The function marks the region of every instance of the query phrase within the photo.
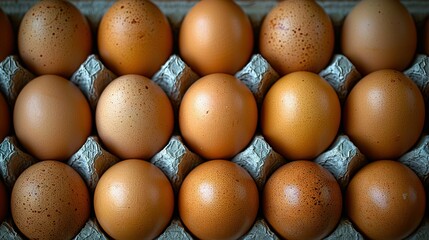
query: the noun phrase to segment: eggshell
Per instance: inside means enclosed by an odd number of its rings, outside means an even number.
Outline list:
[[[15,38],[13,29],[7,15],[3,12],[1,8],[0,9],[0,30],[1,28],[0,35],[0,62],[4,60],[8,55],[11,55],[14,49],[15,43]]]
[[[11,119],[10,114],[9,107],[5,99],[1,93],[0,94],[0,143],[2,142],[4,138],[8,135],[10,129]]]
[[[219,73],[208,75],[196,81],[186,92],[182,100],[179,111],[179,123],[181,134],[189,148],[201,156],[208,159],[225,158],[231,158],[246,147],[252,138],[255,132],[257,123],[257,106],[253,95],[246,85],[232,75]]]
[[[78,87],[68,80],[56,75],[43,75],[30,81],[22,90],[18,96],[15,105],[13,115],[13,121],[16,135],[19,141],[31,155],[41,160],[66,160],[83,145],[90,133],[92,125],[92,117],[89,105],[86,99]]]
[[[2,180],[0,178],[0,223],[2,223],[8,213],[9,209],[9,197],[4,184]]]
[[[361,79],[355,86],[350,93],[345,103],[343,119],[344,129],[346,133],[363,154],[371,159],[394,159],[399,157],[411,148],[419,138],[423,128],[425,119],[425,107],[423,98],[420,91],[414,82],[401,72],[394,70],[379,70],[368,75]]]
[[[108,68],[119,75],[132,74],[139,74],[150,78],[164,64],[172,52],[173,42],[173,38],[171,29],[168,20],[158,7],[150,1],[138,0],[121,0],[115,2],[107,11],[101,20],[98,31],[98,47],[101,58]]]
[[[334,230],[340,219],[342,208],[342,196],[340,188],[334,177],[330,172],[314,162],[300,160],[288,163],[276,170],[268,180],[264,187],[262,207],[265,218],[274,230],[282,237],[286,239],[321,239],[325,237]]]
[[[18,37],[18,48],[21,59],[30,70],[37,75],[50,74],[60,75],[67,78],[71,76],[85,60],[91,52],[92,48],[92,35],[90,27],[86,19],[79,10],[71,2],[60,0],[46,0],[37,3],[27,11],[23,18],[19,28]]]
[[[179,192],[179,200],[178,202],[180,218],[190,232],[200,239],[237,239],[248,231],[254,223],[258,212],[259,202],[258,191],[254,181],[247,171],[235,163],[225,160],[210,160],[194,168],[185,179]]]
[[[223,73],[234,74],[243,67],[248,61],[253,50],[254,37],[251,22],[241,7],[233,1],[204,0],[196,3],[189,11],[186,15],[181,25],[179,40],[179,45],[180,55],[189,66],[196,72],[201,75],[206,75],[214,73]]]
[[[282,75],[297,71],[309,71],[318,73],[329,63],[334,49],[334,31],[332,23],[329,16],[317,2],[312,0],[290,0],[280,2],[270,11],[263,21],[260,31],[259,48],[261,53],[276,70]]]
[[[166,228],[170,221],[174,210],[174,197],[173,190],[169,181],[162,171],[155,166],[143,160],[132,159],[122,161],[109,168],[102,176],[95,190],[94,197],[94,208],[97,219],[104,231],[115,239],[153,239],[159,235]]]
[[[392,1],[384,0],[363,0],[356,5],[346,17],[342,28],[341,45],[343,54],[348,57],[351,61],[363,75],[367,74],[374,71],[384,69],[395,69],[401,71],[405,69],[411,62],[415,54],[417,43],[417,36],[415,24],[411,15],[402,3],[397,0]]]
[[[403,239],[412,233],[419,225],[425,213],[426,198],[424,188],[421,182],[415,173],[407,167],[399,162],[388,160],[381,160],[370,163],[359,171],[352,179],[347,189],[346,196],[346,201],[347,215],[360,232],[370,239]]]
[[[18,178],[13,188],[11,196],[11,211],[14,222],[20,231],[29,239],[70,239],[76,235],[86,223],[90,213],[90,199],[88,190],[84,182],[78,173],[72,168],[64,163],[56,161],[43,161],[35,164],[26,169]]]
[[[174,119],[172,106],[170,100],[162,89],[155,83],[146,77],[138,75],[124,75],[111,82],[103,91],[99,99],[96,110],[96,125],[99,137],[110,152],[122,159],[133,158],[148,159],[161,150],[167,143],[172,133],[174,125]]]
[[[263,135],[270,145],[278,152],[287,158],[292,160],[303,159],[312,159],[316,157],[326,149],[333,141],[336,136],[340,124],[341,112],[340,103],[337,95],[333,88],[321,77],[315,73],[307,72],[295,72],[285,76],[280,79],[271,87],[266,95],[262,105],[261,114],[261,127]]]

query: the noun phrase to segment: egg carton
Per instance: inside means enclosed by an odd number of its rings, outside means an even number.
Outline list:
[[[313,160],[331,172],[344,192],[351,178],[361,168],[368,163],[365,157],[343,132],[339,132],[335,140],[328,149]],[[184,179],[193,168],[204,162],[202,158],[188,149],[175,127],[175,132],[165,147],[148,161],[159,167],[170,180],[176,196]],[[257,132],[247,147],[230,160],[249,171],[260,192],[270,175],[288,161],[270,146],[261,134]],[[95,132],[86,141],[83,146],[66,162],[82,176],[92,196],[99,179],[106,170],[121,160],[106,150]],[[177,111],[181,100],[188,87],[199,78],[178,55],[172,55],[157,73],[152,78],[168,95],[172,103],[177,120]],[[102,90],[117,76],[107,69],[96,54],[91,54],[70,79],[78,86],[87,98],[93,113]],[[11,134],[0,143],[0,174],[10,192],[18,176],[28,167],[38,160],[26,153],[15,136]],[[254,54],[246,66],[234,75],[244,82],[254,95],[259,107],[265,94],[271,86],[280,76],[260,54]],[[12,108],[19,93],[24,86],[36,76],[24,68],[18,56],[10,56],[0,63],[0,90]],[[351,62],[343,55],[337,54],[332,57],[331,63],[318,74],[326,79],[336,91],[342,103],[361,76]],[[398,159],[414,171],[423,182],[428,195],[429,192],[429,135],[423,134],[419,142],[407,153]],[[411,67],[403,72],[417,84],[423,94],[427,105],[429,101],[429,57],[425,55],[418,55]],[[196,1],[154,1],[168,17],[176,34],[185,13]],[[92,27],[96,29],[102,15],[114,1],[72,1],[88,18]],[[258,29],[264,16],[275,5],[277,1],[238,1],[250,18],[255,29]],[[319,1],[331,17],[337,29],[341,24],[344,16],[353,6],[355,1]],[[25,11],[34,4],[34,0],[8,1],[0,2],[0,6],[12,19],[16,28]],[[279,239],[260,213],[252,228],[240,239]],[[192,235],[183,225],[176,210],[171,223],[157,239],[193,239]],[[344,214],[338,226],[326,239],[364,239]],[[99,226],[93,212],[90,218],[82,229],[74,239],[110,239]],[[0,226],[0,239],[25,239],[14,224],[12,219],[9,215]],[[428,13],[427,7],[423,1],[409,1],[404,3],[419,23]],[[427,213],[420,226],[408,239],[429,239],[429,217]]]

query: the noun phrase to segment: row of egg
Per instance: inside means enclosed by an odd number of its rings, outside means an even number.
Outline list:
[[[156,72],[172,53],[173,47],[172,31],[167,19],[157,6],[148,1],[120,1],[113,4],[103,16],[98,27],[97,49],[104,63],[117,75],[138,74],[150,77]],[[202,1],[191,8],[184,18],[179,31],[178,46],[181,58],[198,74],[203,75],[219,72],[233,74],[243,67],[248,61],[254,49],[254,33],[249,19],[239,5],[231,1]],[[400,1],[365,1],[358,3],[345,18],[341,33],[341,52],[348,57],[361,73],[365,75],[373,71],[386,68],[402,71],[409,65],[415,54],[417,43],[417,32],[413,18]],[[329,63],[334,49],[334,29],[329,16],[315,1],[291,1],[280,2],[267,14],[259,30],[258,50],[281,75],[297,71],[309,71],[317,73]],[[21,22],[17,36],[17,46],[19,54],[27,68],[38,75],[53,74],[69,77],[92,51],[92,35],[88,22],[76,7],[70,3],[54,0],[37,3],[26,13]],[[12,29],[5,15],[1,12],[0,25],[3,30],[0,54],[0,60],[13,52],[14,40]],[[429,37],[425,36],[423,40],[424,51],[429,52]],[[429,35],[428,23],[424,34]]]

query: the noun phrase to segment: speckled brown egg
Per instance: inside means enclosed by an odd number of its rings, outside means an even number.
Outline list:
[[[347,214],[357,229],[369,239],[403,239],[412,233],[419,225],[424,216],[425,211],[426,199],[425,193],[423,185],[415,173],[410,169],[404,165],[398,162],[389,160],[381,160],[370,163],[359,171],[352,179],[347,189],[346,196],[346,202]]]
[[[68,1],[58,0],[47,0],[38,2],[29,10],[25,14],[20,25],[18,36],[18,48],[21,59],[30,70],[37,75],[50,74],[60,75],[67,78],[71,76],[85,60],[90,55],[92,48],[92,35],[90,27],[86,19],[79,10],[73,4]]]
[[[153,239],[160,235],[169,223],[173,214],[174,206],[174,196],[172,187],[168,179],[159,168],[150,163],[143,160],[132,159],[119,162],[107,170],[102,176],[96,187],[94,195],[94,209],[98,221],[105,232],[115,239]]]
[[[84,182],[78,173],[72,168],[64,163],[56,161],[43,161],[35,164],[26,169],[18,178],[13,188],[11,196],[11,211],[14,222],[20,231],[29,239],[72,239],[81,229],[89,218],[90,210],[90,199],[88,190]]]
[[[245,169],[234,163],[226,160],[212,160],[204,163],[192,170],[184,180],[179,192],[179,214],[182,221],[189,231],[199,239],[237,239],[248,231],[254,223],[258,211],[259,203],[258,191],[255,183],[253,179]]]
[[[1,8],[0,9],[0,30],[1,28],[0,35],[0,62],[4,60],[7,56],[12,54],[14,49],[15,43],[14,31],[10,22],[7,15],[3,12]]]
[[[2,179],[0,178],[0,224],[2,223],[8,213],[9,209],[9,197]]]
[[[214,73],[223,73],[234,74],[243,67],[248,61],[253,50],[254,37],[251,22],[240,6],[233,1],[204,0],[196,3],[189,11],[186,15],[181,25],[179,39],[179,45],[180,55],[189,66],[200,75],[206,75]]]
[[[334,30],[329,16],[324,10],[316,1],[310,0],[289,0],[278,3],[268,14],[265,18],[261,26],[259,44],[260,51],[263,56],[273,67],[277,71],[282,75],[297,71],[309,71],[318,73],[328,64],[334,49]]]
[[[231,75],[219,73],[208,75],[196,81],[186,92],[182,100],[179,111],[179,124],[181,133],[187,145],[195,152],[207,159],[226,158],[232,157],[248,145],[255,132],[257,123],[257,107],[255,99],[253,95],[243,82]]]
[[[345,132],[364,155],[372,159],[394,159],[399,157],[411,148],[419,138],[423,128],[425,120],[425,107],[423,98],[421,92],[413,81],[401,72],[394,70],[379,70],[368,75],[360,80],[352,90],[347,99],[344,108],[343,122]]]
[[[264,99],[261,111],[261,127],[263,135],[270,145],[278,152],[289,159],[293,160],[302,159],[313,159],[327,148],[332,142],[336,136],[340,124],[341,110],[338,97],[334,89],[330,86],[328,82],[315,73],[307,72],[294,72],[283,77],[276,82],[268,91]]]
[[[10,130],[11,118],[8,104],[7,104],[6,100],[0,92],[0,144],[3,140],[8,134]]]
[[[356,5],[346,17],[342,28],[341,43],[342,53],[355,65],[359,72],[365,75],[371,72],[383,69],[395,69],[401,71],[405,69],[410,63],[414,57],[417,44],[417,35],[414,20],[408,11],[399,0],[390,1],[388,0],[363,0]]]
[[[137,75],[124,75],[114,80],[105,88],[100,97],[96,109],[96,126],[100,139],[110,152],[123,159],[135,158],[142,159],[149,159],[166,145],[172,133],[174,125],[174,119],[172,106],[168,97],[162,89],[153,81],[143,76]]]
[[[15,105],[13,115],[13,122],[16,135],[19,141],[30,154],[41,160],[66,160],[82,146],[91,132],[92,122],[92,117],[88,101],[78,87],[68,80],[59,76],[53,75],[42,75],[29,82],[22,90],[18,96]]]
[[[132,74],[137,74],[151,77],[165,63],[172,52],[173,44],[173,38],[171,29],[168,21],[166,17],[156,5],[149,1],[141,0],[121,0],[115,2],[104,15],[100,23],[98,31],[98,47],[101,58],[108,68],[119,75]]]
[[[340,219],[342,208],[342,196],[340,188],[334,177],[330,172],[314,162],[300,160],[288,163],[277,170],[270,177],[264,187],[262,207],[264,216],[275,232],[285,239],[321,239],[325,237],[334,230]]]

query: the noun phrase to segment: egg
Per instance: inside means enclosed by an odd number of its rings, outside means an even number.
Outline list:
[[[0,37],[0,62],[4,60],[7,56],[12,54],[14,49],[15,41],[14,31],[10,22],[7,15],[3,12],[1,8],[0,9],[0,30],[1,28]]]
[[[186,15],[181,25],[179,37],[179,45],[180,55],[189,66],[197,73],[202,76],[214,73],[221,73],[234,74],[243,67],[248,61],[253,50],[254,38],[252,26],[250,21],[245,12],[232,0],[221,1],[215,0],[205,0],[196,3],[189,11]]]
[[[364,155],[371,159],[396,159],[409,150],[416,142],[419,138],[423,128],[425,120],[425,107],[423,98],[420,91],[414,82],[401,72],[394,70],[379,70],[368,75],[361,79],[351,91],[345,102],[343,119],[344,131]]]
[[[261,128],[264,137],[273,148],[279,153],[291,160],[306,159],[313,159],[325,150],[332,142],[336,136],[340,124],[341,114],[340,102],[334,89],[321,77],[313,72],[297,72],[291,73],[281,78],[270,88],[265,97],[262,106],[261,113]]]
[[[13,220],[20,232],[30,239],[72,239],[82,229],[89,217],[90,211],[90,199],[88,190],[84,182],[78,173],[68,165],[64,163],[56,161],[42,161],[31,166],[21,173],[14,185],[11,196],[11,211]]]
[[[167,143],[172,133],[174,125],[174,118],[172,105],[166,93],[153,81],[143,76],[130,74],[132,75],[124,75],[114,80],[105,88],[100,97],[96,109],[96,126],[100,139],[110,152],[122,159],[135,158],[144,159],[148,159],[161,150]]]
[[[285,75],[292,72],[299,71],[308,71],[318,73],[329,63],[334,49],[334,31],[332,23],[329,16],[317,2],[312,0],[290,0],[280,2],[269,12],[263,21],[261,26],[259,38],[259,49],[262,55],[280,75]]]
[[[182,221],[188,230],[199,239],[238,239],[248,231],[252,227],[258,212],[259,202],[258,191],[255,183],[253,179],[246,170],[235,163],[225,160],[210,160],[198,166],[189,173],[184,180],[179,192],[178,208],[180,217]]]
[[[340,188],[334,177],[330,172],[314,162],[300,160],[288,163],[276,170],[269,178],[264,187],[263,196],[262,208],[265,218],[273,229],[283,238],[288,239],[321,239],[325,237],[333,231],[337,225],[340,219],[342,210],[342,196]]]
[[[13,122],[16,135],[19,141],[30,154],[41,160],[66,160],[82,146],[91,132],[92,124],[92,117],[89,104],[85,97],[78,87],[68,80],[59,76],[53,75],[42,75],[30,81],[22,90],[19,94],[16,101],[13,114]]]
[[[8,213],[9,209],[9,197],[5,186],[3,182],[0,177],[0,225],[6,217]]]
[[[98,30],[98,48],[101,58],[108,68],[119,75],[132,74],[138,74],[150,77],[161,68],[172,52],[173,44],[173,38],[171,29],[168,21],[166,17],[156,5],[149,1],[141,0],[121,0],[115,2],[107,11],[102,18]]]
[[[373,239],[403,239],[409,235],[418,227],[424,216],[425,211],[426,199],[424,188],[422,183],[414,172],[404,165],[398,162],[390,160],[381,160],[370,163],[359,171],[352,179],[347,189],[346,196],[346,207],[348,216],[358,230],[368,238]]]
[[[68,1],[58,0],[47,0],[38,2],[26,12],[21,22],[18,33],[18,48],[20,56],[28,69],[37,75],[52,74],[59,75],[67,78],[71,76],[85,60],[92,51],[92,35],[90,27],[86,19],[79,10],[73,4]]]
[[[3,140],[8,134],[10,130],[11,119],[10,114],[9,107],[6,101],[6,100],[0,92],[0,144]]]
[[[408,11],[399,0],[390,1],[388,0],[363,0],[356,5],[346,17],[342,28],[341,43],[341,49],[343,54],[355,65],[359,72],[365,75],[374,71],[385,69],[394,69],[401,71],[405,69],[413,59],[415,54],[417,43],[417,35],[414,20]]]
[[[220,73],[205,76],[196,81],[186,92],[182,100],[179,110],[179,125],[182,136],[186,144],[190,149],[206,159],[227,158],[231,158],[246,147],[252,138],[256,130],[258,114],[256,102],[254,96],[244,83],[231,75]]]
[[[120,162],[114,165],[105,172],[100,179],[96,187],[94,195],[94,208],[97,219],[99,223],[105,232],[115,239],[153,239],[162,233],[169,223],[172,217],[174,208],[174,196],[172,187],[168,179],[160,169],[148,162],[136,159],[128,159]]]

